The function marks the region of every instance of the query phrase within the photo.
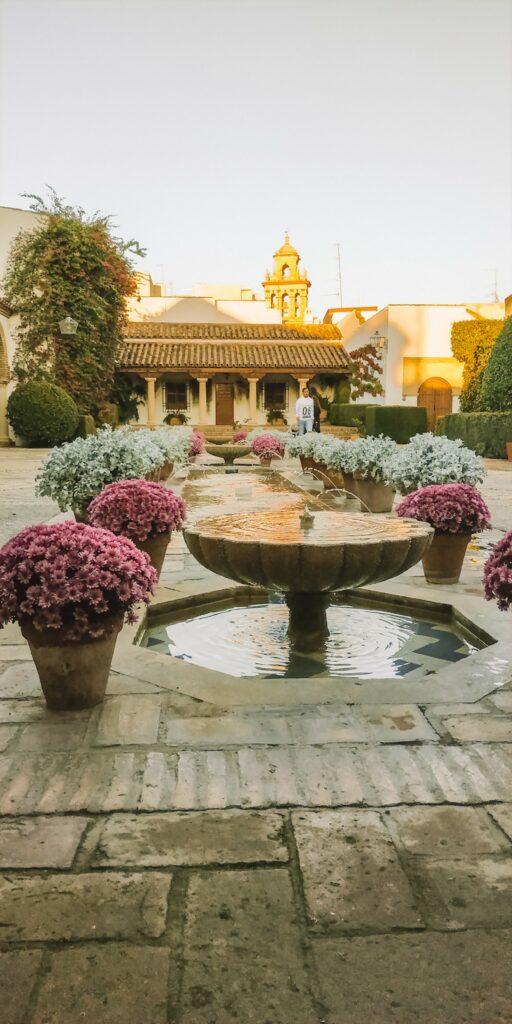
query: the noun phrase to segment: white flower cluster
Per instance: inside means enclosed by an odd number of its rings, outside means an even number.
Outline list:
[[[386,475],[385,467],[388,460],[395,452],[398,446],[391,438],[381,435],[377,437],[368,436],[360,438],[354,441],[348,440],[339,440],[331,450],[325,461],[328,468],[334,470],[341,471],[352,475],[357,474],[365,479],[370,478],[376,481],[385,481]]]
[[[301,435],[288,434],[284,436],[284,440],[286,452],[290,457],[301,456],[305,458],[311,458],[323,463],[327,454],[337,442],[335,438],[326,434],[320,434],[311,431],[311,432]]]
[[[128,479],[142,479],[159,468],[167,461],[186,461],[189,452],[191,430],[186,428],[171,428],[160,431],[141,430],[133,431],[126,427],[115,430],[105,425],[96,433],[55,448],[45,460],[36,478],[36,494],[56,500],[61,510],[82,510],[108,483]],[[178,438],[173,438],[174,430],[181,432]]]
[[[460,439],[451,440],[444,436],[435,436],[430,433],[416,434],[407,445],[396,446],[396,450],[387,460],[384,467],[384,474],[387,482],[402,494],[406,494],[428,485],[451,483],[462,483],[474,486],[483,481],[486,472],[482,461],[472,450],[465,447]]]

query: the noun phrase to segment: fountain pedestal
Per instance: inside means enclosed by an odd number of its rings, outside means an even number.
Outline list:
[[[327,620],[327,611],[330,601],[329,594],[323,593],[289,593],[284,597],[289,611],[289,619],[288,634],[292,648],[302,652],[312,652],[318,650],[329,635]]]

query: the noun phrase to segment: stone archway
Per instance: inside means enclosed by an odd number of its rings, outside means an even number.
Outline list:
[[[419,389],[417,399],[417,406],[426,408],[427,414],[427,430],[434,432],[438,418],[452,413],[452,398],[453,400],[452,387],[445,379],[437,377],[431,377],[422,383]]]
[[[7,419],[6,415],[7,393],[7,385],[9,378],[9,369],[7,357],[7,351],[4,336],[0,326],[0,446],[6,446],[10,443]]]

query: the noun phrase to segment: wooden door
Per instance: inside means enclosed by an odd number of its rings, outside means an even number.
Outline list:
[[[418,407],[422,407],[426,408],[427,414],[427,430],[434,432],[437,421],[440,417],[450,414],[452,411],[452,388],[445,379],[433,377],[426,380],[420,387],[418,392],[417,403]]]
[[[233,384],[227,383],[216,383],[216,424],[233,426],[234,422],[234,389]]]

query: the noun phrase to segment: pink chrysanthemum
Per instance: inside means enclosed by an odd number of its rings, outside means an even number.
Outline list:
[[[282,457],[284,453],[284,445],[278,438],[270,434],[260,434],[255,437],[252,443],[252,452],[261,457]]]
[[[128,480],[108,485],[90,504],[88,514],[91,525],[110,530],[115,534],[124,536],[136,541],[145,541],[151,534],[180,530],[186,515],[186,506],[183,500],[161,484],[140,480]]]
[[[142,552],[128,538],[115,536],[106,530],[72,522],[65,522],[54,525],[41,525],[25,529],[0,549],[0,628],[10,621],[30,621],[37,630],[53,629],[63,631],[70,641],[102,636],[111,615],[126,614],[129,621],[134,621],[133,607],[141,601],[148,603],[156,585],[156,574],[146,554]]]
[[[411,493],[400,503],[396,510],[399,516],[413,518],[430,524],[438,532],[448,534],[458,534],[478,532],[491,526],[490,512],[479,492],[472,486],[465,484],[443,484],[427,486]]]
[[[500,610],[507,610],[512,604],[512,529],[493,545],[492,551],[484,566],[484,592],[487,600],[496,600]]]

